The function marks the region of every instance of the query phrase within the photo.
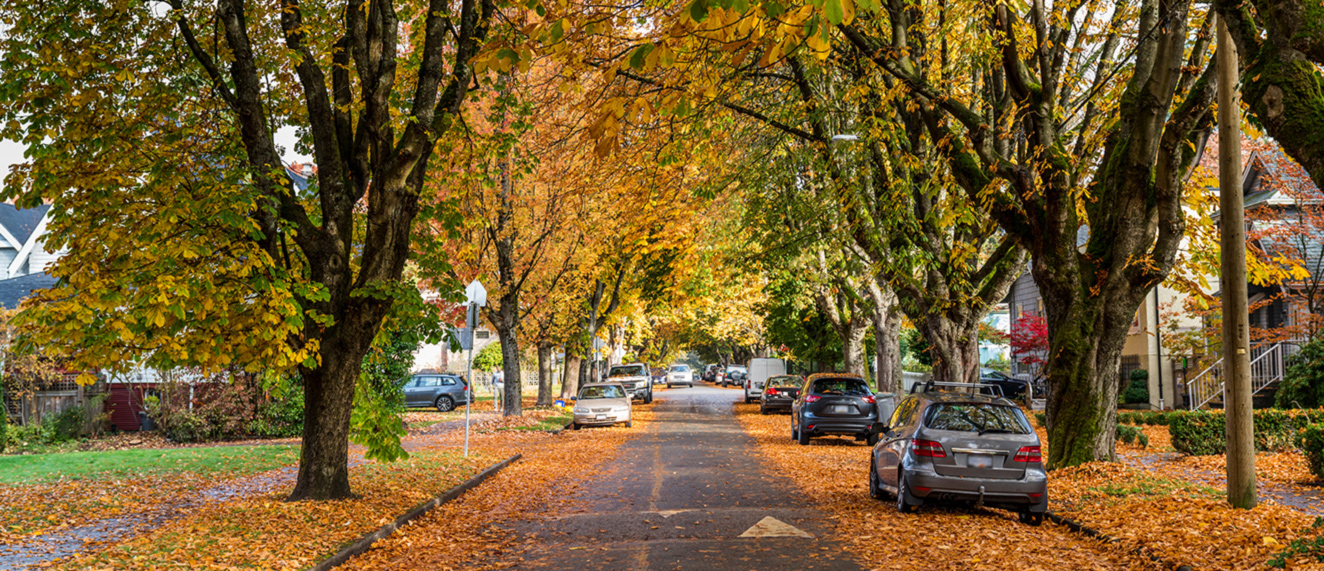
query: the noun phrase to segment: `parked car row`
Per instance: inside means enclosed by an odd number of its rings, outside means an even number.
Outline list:
[[[803,378],[793,375],[776,375],[766,380],[758,398],[761,414],[784,409],[790,411],[790,437],[802,446],[810,443],[812,438],[832,435],[849,436],[870,446],[869,491],[874,499],[894,501],[898,512],[910,512],[927,503],[957,503],[988,506],[1017,512],[1021,523],[1041,525],[1048,505],[1047,476],[1042,462],[1041,443],[1024,412],[1006,397],[1001,384],[924,383],[901,398],[873,393],[865,379],[851,374],[822,373]]]

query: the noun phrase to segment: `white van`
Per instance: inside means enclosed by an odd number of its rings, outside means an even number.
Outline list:
[[[760,400],[765,382],[772,377],[786,374],[786,365],[784,360],[772,358],[754,358],[749,361],[747,367],[748,372],[745,376],[744,387],[746,404]]]

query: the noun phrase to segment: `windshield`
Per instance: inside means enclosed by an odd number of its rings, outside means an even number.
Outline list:
[[[790,376],[779,376],[770,378],[767,382],[767,386],[784,387],[798,387],[801,381],[798,377]]]
[[[676,365],[671,368],[671,372],[687,372],[690,370],[688,366],[684,365]]]
[[[963,432],[1018,434],[1030,434],[1031,430],[1023,414],[1015,407],[982,403],[942,403],[930,407],[927,415],[926,426],[933,429]]]
[[[632,376],[645,376],[647,373],[644,366],[640,365],[631,365],[627,366],[616,366],[611,368],[608,377]]]
[[[835,379],[821,379],[814,381],[812,392],[816,394],[825,395],[850,396],[867,396],[872,394],[866,383],[862,379],[842,378]]]
[[[582,400],[585,399],[597,399],[624,398],[624,392],[620,386],[605,385],[603,386],[590,386],[582,388],[578,398]]]

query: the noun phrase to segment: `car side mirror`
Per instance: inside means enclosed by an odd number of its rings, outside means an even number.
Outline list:
[[[573,401],[577,401],[577,397],[575,396],[573,396],[569,398],[571,399],[569,400]]]

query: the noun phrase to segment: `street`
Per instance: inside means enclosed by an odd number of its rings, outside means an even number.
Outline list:
[[[558,513],[520,525],[517,530],[542,539],[526,554],[520,569],[717,569],[774,571],[785,569],[861,569],[826,532],[825,514],[811,506],[789,475],[775,473],[759,459],[755,443],[731,414],[732,403],[741,400],[742,391],[709,387],[701,383],[693,387],[659,391],[654,420],[646,430],[625,443],[617,461],[598,473],[575,499],[559,504]]]

